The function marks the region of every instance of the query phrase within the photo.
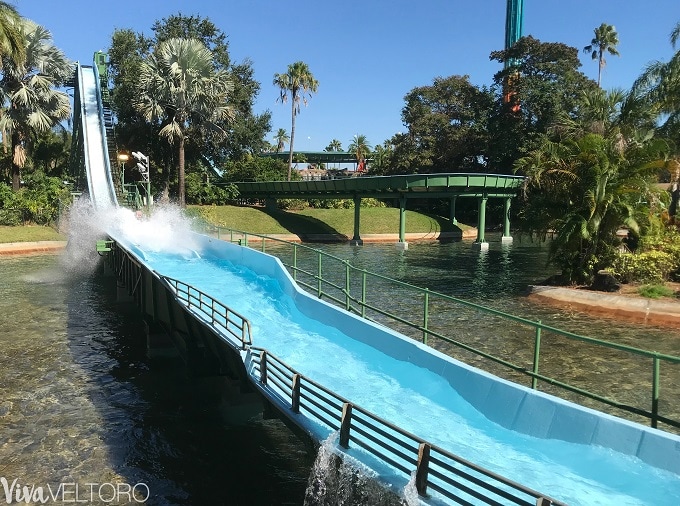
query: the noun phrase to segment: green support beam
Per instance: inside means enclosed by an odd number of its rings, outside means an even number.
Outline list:
[[[479,199],[478,216],[478,226],[477,240],[473,243],[473,247],[481,251],[485,251],[488,250],[489,246],[488,242],[485,241],[485,230],[486,212],[487,196],[484,196]]]
[[[408,243],[406,242],[405,235],[406,209],[406,196],[402,195],[399,200],[400,209],[399,220],[399,241],[396,248],[404,250],[408,249]]]
[[[361,201],[361,197],[355,194],[354,201],[354,226],[353,237],[350,242],[350,245],[363,245],[363,241],[360,237],[360,215]]]
[[[511,198],[505,198],[504,207],[504,220],[503,235],[501,239],[501,243],[510,243],[514,240],[510,234],[510,216]]]

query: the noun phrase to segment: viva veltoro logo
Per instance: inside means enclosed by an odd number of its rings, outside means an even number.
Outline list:
[[[133,485],[125,483],[65,483],[40,485],[20,483],[16,478],[11,481],[4,477],[0,477],[5,504],[34,504],[61,503],[68,504],[73,503],[90,504],[95,502],[106,503],[144,503],[149,499],[150,493],[149,487],[144,483],[137,483]],[[2,497],[0,497],[0,504],[2,504]]]

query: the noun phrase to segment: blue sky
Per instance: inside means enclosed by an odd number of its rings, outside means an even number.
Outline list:
[[[278,90],[272,85],[273,73],[285,72],[289,63],[301,60],[308,64],[320,87],[296,120],[295,150],[322,150],[335,137],[346,147],[356,133],[365,135],[373,146],[406,129],[400,120],[405,96],[413,87],[429,85],[436,76],[469,75],[473,85],[490,85],[499,65],[488,60],[491,51],[504,49],[505,0],[359,0],[274,2],[270,0],[117,0],[103,3],[90,0],[13,0],[21,14],[50,29],[56,43],[71,59],[90,65],[94,51],[108,49],[115,28],[129,28],[150,35],[152,22],[176,13],[206,16],[228,36],[233,61],[251,60],[261,88],[255,107],[256,112],[272,111],[272,131],[283,128],[290,132],[290,105],[277,102]],[[680,19],[680,0],[654,0],[644,3],[632,0],[524,0],[524,33],[546,42],[561,42],[580,49],[591,41],[593,30],[603,22],[614,25],[619,35],[621,57],[610,56],[602,78],[602,87],[629,89],[636,77],[653,60],[667,61],[673,53],[668,34]],[[581,51],[582,70],[595,80],[597,76],[597,64]]]

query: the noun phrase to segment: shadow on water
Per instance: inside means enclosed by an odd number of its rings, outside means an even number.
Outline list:
[[[152,361],[147,358],[144,322],[133,304],[116,302],[115,279],[98,275],[88,279],[81,279],[72,285],[67,294],[68,316],[67,333],[74,364],[87,376],[85,393],[96,409],[102,422],[97,434],[106,447],[109,467],[122,482],[130,484],[145,483],[151,495],[146,504],[302,504],[309,472],[315,455],[278,420],[265,420],[251,412],[241,413],[230,405],[228,380],[220,377],[197,378],[190,375],[182,362],[170,359]]]

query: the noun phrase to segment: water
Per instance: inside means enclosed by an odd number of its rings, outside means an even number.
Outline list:
[[[111,280],[77,274],[55,255],[0,259],[0,408],[0,477],[35,486],[81,483],[81,498],[91,499],[82,488],[87,484],[146,484],[151,494],[147,504],[162,505],[226,504],[302,504],[314,454],[277,420],[234,420],[226,397],[227,385],[218,378],[191,378],[180,363],[150,363],[145,354],[145,340],[138,311],[116,303]],[[112,495],[106,486],[92,503],[104,504]],[[0,486],[0,503],[6,498]]]
[[[151,364],[146,358],[141,321],[135,311],[115,303],[110,282],[72,268],[87,263],[80,257],[65,264],[57,257],[4,258],[0,263],[0,342],[3,350],[0,361],[0,477],[19,480],[22,484],[95,483],[145,483],[150,489],[149,504],[281,504],[322,503],[307,487],[315,456],[280,423],[256,418],[240,423],[233,421],[225,391],[228,386],[218,379],[189,377],[179,363]],[[484,300],[507,311],[533,315],[557,325],[599,331],[623,342],[652,342],[667,350],[678,350],[674,332],[627,325],[616,327],[610,322],[534,306],[519,295],[525,284],[547,277],[542,245],[523,243],[504,249],[495,244],[487,255],[470,254],[464,243],[445,244],[411,244],[409,252],[396,252],[393,245],[367,245],[362,248],[327,246],[335,254],[351,257],[355,264],[443,292]],[[155,244],[169,246],[188,243],[157,224],[141,224],[142,231],[124,216],[125,227],[145,235],[154,235]],[[279,299],[268,297],[269,305],[254,304],[270,315],[290,314],[291,308]],[[385,371],[375,382],[385,395],[400,387],[392,371]],[[291,364],[306,362],[303,345],[294,357],[284,356]],[[668,476],[645,477],[642,486],[659,479],[658,487],[667,486]],[[78,251],[90,251],[94,241],[86,236]],[[427,394],[436,398],[440,384],[427,380],[431,387]],[[258,279],[264,296],[273,288],[266,280]],[[176,274],[184,280],[186,261],[180,261]],[[346,394],[368,404],[359,391],[348,390]],[[264,325],[253,330],[258,345]],[[353,354],[335,347],[326,352]],[[445,396],[436,410],[450,402]],[[440,435],[445,438],[451,429],[445,428]],[[361,363],[354,372],[364,374]],[[224,300],[231,305],[233,292]],[[297,333],[284,338],[301,339]],[[375,499],[363,499],[366,504],[375,503]],[[399,405],[391,407],[398,416]]]
[[[268,349],[298,371],[367,409],[405,429],[502,475],[570,503],[606,504],[613,499],[619,504],[650,504],[661,497],[680,503],[680,482],[674,474],[656,469],[639,461],[605,449],[531,437],[504,429],[488,420],[468,404],[445,380],[429,371],[395,359],[299,313],[288,297],[283,294],[277,282],[220,258],[170,255],[160,252],[146,252],[148,264],[159,272],[186,282],[222,301],[251,320],[255,344]],[[328,368],[328,357],[342,367]]]

